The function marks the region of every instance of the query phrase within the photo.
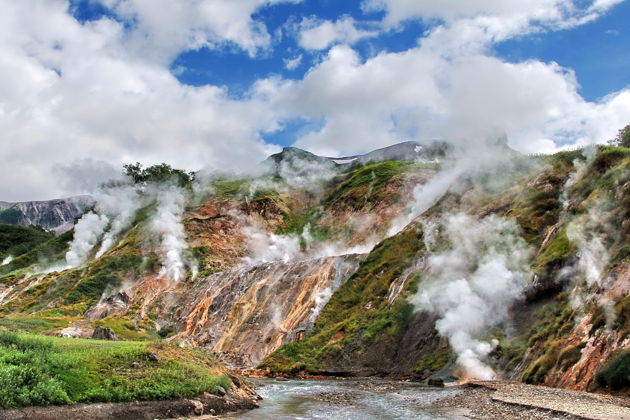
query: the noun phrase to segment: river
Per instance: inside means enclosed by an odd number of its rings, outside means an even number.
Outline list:
[[[257,391],[263,398],[258,409],[232,414],[223,418],[230,419],[250,419],[254,420],[269,419],[278,420],[287,419],[313,419],[366,420],[375,419],[382,420],[407,419],[430,420],[463,420],[469,418],[461,414],[431,407],[432,403],[439,399],[460,391],[453,389],[442,389],[430,388],[414,383],[408,383],[379,380],[302,380],[280,381],[272,379],[253,380]]]

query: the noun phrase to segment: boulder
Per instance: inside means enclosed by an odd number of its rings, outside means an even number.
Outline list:
[[[95,329],[93,335],[92,333],[92,338],[95,339],[115,341],[119,341],[119,339],[111,328],[103,327],[98,325]]]
[[[436,387],[443,388],[444,386],[444,380],[440,378],[429,378],[427,382],[427,385],[432,387]]]

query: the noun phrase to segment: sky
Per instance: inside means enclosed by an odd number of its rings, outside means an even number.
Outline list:
[[[0,201],[39,200],[86,192],[102,179],[120,172],[121,164],[139,161],[146,165],[164,162],[189,170],[245,170],[285,146],[297,146],[327,156],[356,154],[408,140],[423,141],[438,139],[464,143],[484,132],[505,132],[511,147],[524,153],[544,153],[608,141],[630,120],[630,0],[58,0],[0,0]]]

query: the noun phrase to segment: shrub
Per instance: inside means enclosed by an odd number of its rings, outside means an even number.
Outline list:
[[[630,386],[630,350],[626,350],[611,358],[609,362],[596,373],[596,380],[600,386],[614,390],[619,390]]]

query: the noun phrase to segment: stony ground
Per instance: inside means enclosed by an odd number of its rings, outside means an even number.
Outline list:
[[[435,405],[441,407],[463,409],[467,417],[486,420],[511,419],[537,420],[550,419],[564,420],[575,419],[610,420],[630,420],[630,400],[611,396],[515,383],[491,382],[474,382],[463,387],[461,393],[438,401]]]

